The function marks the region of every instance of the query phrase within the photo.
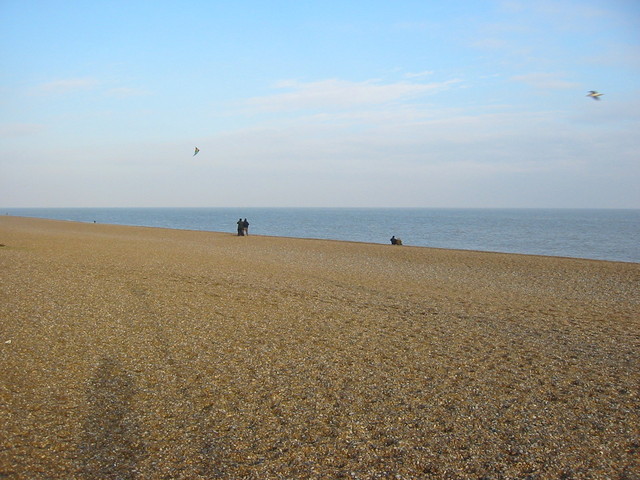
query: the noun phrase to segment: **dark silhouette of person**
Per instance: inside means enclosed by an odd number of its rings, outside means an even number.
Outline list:
[[[248,236],[248,231],[249,223],[246,218],[245,218],[243,222],[243,234],[247,236]]]
[[[392,245],[402,245],[402,240],[399,238],[394,237],[396,236],[392,236],[390,240]]]
[[[237,224],[237,235],[240,236],[244,236],[244,223],[241,217],[238,221]]]

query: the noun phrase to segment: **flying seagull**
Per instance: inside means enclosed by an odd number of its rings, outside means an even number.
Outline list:
[[[195,147],[194,153],[193,156],[197,155],[199,152],[200,151],[198,147]]]
[[[600,93],[599,93],[596,91],[591,90],[587,95],[588,97],[592,97],[595,100],[600,100],[600,98],[598,98],[604,94]]]

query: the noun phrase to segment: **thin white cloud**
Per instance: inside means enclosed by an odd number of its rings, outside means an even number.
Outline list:
[[[540,89],[570,89],[579,88],[581,84],[564,80],[559,74],[551,73],[531,73],[529,74],[519,75],[511,77],[511,80],[524,83],[532,87]]]
[[[513,13],[521,13],[542,15],[550,19],[558,19],[558,21],[565,22],[577,21],[585,19],[611,17],[613,13],[609,10],[586,4],[583,2],[559,2],[556,0],[539,0],[537,2],[507,1],[501,2],[500,5],[506,12]]]
[[[405,74],[405,78],[417,78],[421,77],[430,76],[434,74],[435,72],[430,70],[426,70],[428,71],[425,71],[413,73],[410,72]]]
[[[376,81],[354,82],[332,79],[306,83],[295,81],[280,82],[275,88],[288,89],[288,92],[268,96],[251,98],[246,102],[249,106],[258,108],[264,111],[273,111],[315,109],[340,109],[384,104],[390,102],[413,98],[443,90],[460,81],[456,79],[435,83],[421,83],[401,82],[389,84],[382,84]]]
[[[533,2],[529,4],[534,12],[538,12],[551,18],[555,18],[565,23],[572,24],[571,20],[577,24],[586,19],[594,19],[609,18],[613,16],[613,11],[585,4],[581,2],[577,3],[566,3],[553,1],[543,1]]]
[[[38,86],[34,89],[34,92],[40,94],[64,94],[88,90],[95,88],[99,83],[96,79],[89,77],[83,78],[73,78],[57,80],[45,83]]]

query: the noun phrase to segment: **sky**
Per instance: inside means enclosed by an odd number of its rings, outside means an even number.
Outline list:
[[[252,207],[640,208],[640,3],[636,0],[447,0],[316,0],[202,0],[162,1],[0,0],[0,207]],[[590,89],[604,93],[599,102],[586,96]]]

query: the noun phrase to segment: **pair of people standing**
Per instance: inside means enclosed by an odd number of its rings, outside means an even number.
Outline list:
[[[248,231],[249,223],[245,217],[244,221],[241,217],[237,223],[237,235],[240,236],[248,236]]]

